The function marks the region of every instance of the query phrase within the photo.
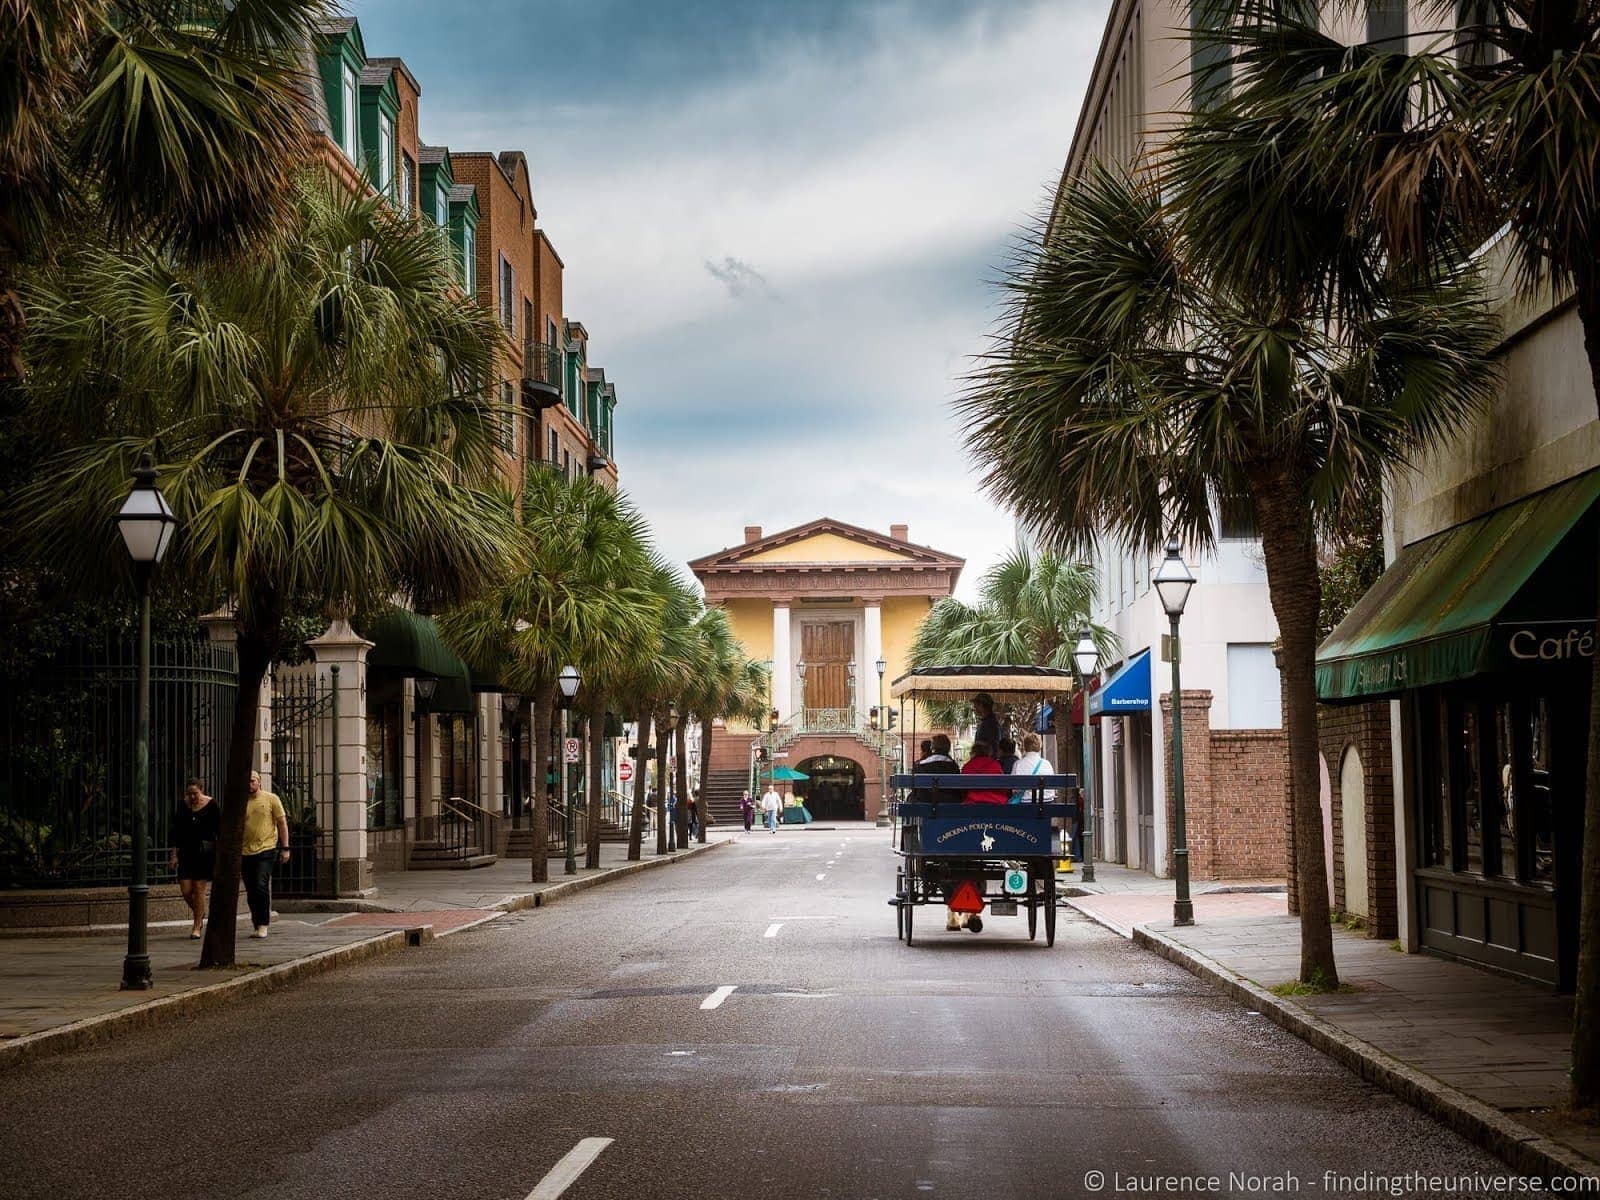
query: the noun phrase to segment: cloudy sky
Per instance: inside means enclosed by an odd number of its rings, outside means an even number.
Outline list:
[[[1106,0],[587,0],[482,0],[469,8],[427,0],[354,0],[370,54],[402,56],[422,83],[422,138],[461,149],[526,149],[541,223],[564,259],[566,315],[582,320],[591,335],[591,362],[604,366],[619,391],[617,453],[624,486],[650,516],[662,549],[680,561],[738,542],[747,523],[775,531],[822,515],[878,529],[908,522],[913,539],[968,558],[963,594],[1011,540],[1011,519],[979,494],[948,404],[995,321],[997,296],[990,282],[1009,241],[1043,201],[1061,169],[1106,11]]]

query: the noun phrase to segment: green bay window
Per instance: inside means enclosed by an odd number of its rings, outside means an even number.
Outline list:
[[[343,19],[334,22],[324,29],[317,59],[331,138],[352,162],[361,164],[362,132],[360,126],[360,77],[366,66],[366,54],[359,24],[352,19]]]
[[[400,109],[399,98],[392,69],[369,67],[361,75],[360,102],[360,135],[365,154],[365,172],[369,182],[378,193],[403,208],[404,204],[396,186],[398,150],[396,133]]]

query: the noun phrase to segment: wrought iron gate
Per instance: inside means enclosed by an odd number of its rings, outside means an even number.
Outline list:
[[[336,679],[325,679],[303,669],[275,670],[273,678],[271,790],[278,795],[286,811],[290,834],[290,862],[278,866],[274,884],[276,893],[290,897],[324,897],[337,895],[337,752],[338,700]]]

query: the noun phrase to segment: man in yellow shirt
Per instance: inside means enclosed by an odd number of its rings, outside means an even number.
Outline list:
[[[242,848],[242,874],[254,931],[250,936],[259,939],[267,937],[271,913],[271,882],[274,859],[287,863],[290,857],[288,823],[283,805],[275,794],[262,790],[260,774],[252,772],[249,783],[250,794],[245,812]]]

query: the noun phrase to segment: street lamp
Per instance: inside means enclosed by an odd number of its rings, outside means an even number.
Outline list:
[[[884,692],[884,683],[887,667],[887,661],[881,657],[874,662],[878,680],[878,711],[880,715],[879,726],[881,735],[879,747],[880,767],[880,807],[875,823],[875,827],[886,827],[890,826],[888,780],[887,749],[890,742]]]
[[[669,821],[666,800],[671,783],[669,779],[667,745],[678,724],[679,712],[675,702],[669,702],[661,720],[658,739],[657,772],[657,802],[658,808],[657,853],[661,854],[676,847],[676,820]]]
[[[1162,605],[1170,620],[1169,656],[1172,670],[1171,706],[1172,742],[1172,767],[1174,775],[1174,844],[1173,849],[1176,883],[1174,907],[1174,926],[1191,926],[1194,922],[1192,901],[1190,897],[1182,747],[1182,733],[1179,623],[1190,592],[1195,582],[1194,574],[1181,557],[1178,540],[1175,535],[1167,542],[1166,553],[1152,580]]]
[[[567,782],[565,758],[564,753],[560,758],[561,791],[565,808],[565,873],[569,875],[576,874],[574,804]],[[563,736],[570,734],[570,710],[581,684],[581,674],[575,666],[568,665],[563,667],[558,676],[559,706],[563,714],[562,725]]]
[[[1080,856],[1083,864],[1081,879],[1085,883],[1095,883],[1093,852],[1093,840],[1095,829],[1094,809],[1089,785],[1092,778],[1091,730],[1088,687],[1089,680],[1098,671],[1099,653],[1089,628],[1085,625],[1075,646],[1072,657],[1080,685],[1084,717],[1082,743],[1083,782],[1080,791],[1082,799],[1081,829],[1083,843]]]
[[[121,984],[123,990],[146,990],[153,987],[147,938],[148,914],[148,826],[151,621],[150,583],[153,571],[168,549],[178,520],[157,486],[151,455],[146,451],[133,472],[134,486],[117,516],[118,528],[133,562],[139,605],[139,627],[136,713],[137,730],[133,790],[132,866],[128,891],[128,939]]]

